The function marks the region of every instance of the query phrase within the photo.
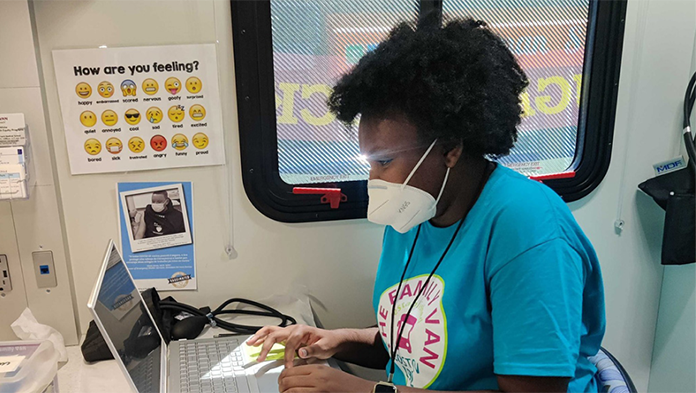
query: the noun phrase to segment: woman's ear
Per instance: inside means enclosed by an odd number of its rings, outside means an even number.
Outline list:
[[[461,143],[455,144],[444,145],[445,151],[445,163],[448,168],[453,168],[460,160],[462,155],[463,147]]]

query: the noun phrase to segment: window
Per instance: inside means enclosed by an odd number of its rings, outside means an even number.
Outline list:
[[[398,21],[412,21],[428,12],[437,11],[445,18],[469,16],[486,21],[508,44],[529,77],[530,84],[522,98],[524,117],[519,129],[519,139],[511,154],[498,161],[528,176],[546,176],[545,182],[569,202],[588,194],[602,179],[608,167],[614,120],[626,1],[574,0],[361,0],[349,1],[295,0],[264,0],[260,1],[232,1],[232,11],[243,181],[249,199],[262,213],[276,220],[288,222],[327,220],[365,217],[367,204],[366,183],[369,167],[358,158],[357,127],[345,127],[328,112],[325,102],[334,82],[366,53],[375,47]],[[321,201],[321,195],[294,195],[293,187],[341,188],[346,197],[336,210]]]

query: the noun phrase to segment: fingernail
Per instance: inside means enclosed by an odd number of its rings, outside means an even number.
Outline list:
[[[301,358],[307,357],[307,353],[306,349],[300,349],[299,352],[300,357],[303,357]]]

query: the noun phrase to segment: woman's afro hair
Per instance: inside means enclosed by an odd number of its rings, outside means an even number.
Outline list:
[[[416,126],[422,143],[428,143],[436,138],[451,143],[462,144],[464,152],[470,155],[499,157],[508,154],[517,138],[517,127],[521,115],[520,94],[528,84],[527,77],[501,38],[492,32],[484,22],[471,19],[459,19],[448,21],[443,27],[435,16],[421,19],[418,25],[406,23],[398,24],[377,48],[363,57],[353,69],[339,80],[328,100],[329,109],[343,122],[352,123],[358,114],[364,117],[384,117],[397,114],[403,115]]]

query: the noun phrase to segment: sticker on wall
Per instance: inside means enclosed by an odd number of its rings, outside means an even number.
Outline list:
[[[121,245],[123,258],[140,290],[155,286],[156,290],[193,290],[197,288],[196,280],[193,235],[192,190],[192,182],[174,183],[117,183]]]
[[[83,174],[158,169],[190,166],[221,165],[225,162],[216,52],[214,44],[66,50],[52,51],[70,166],[72,174]],[[189,141],[195,146],[188,150]]]

